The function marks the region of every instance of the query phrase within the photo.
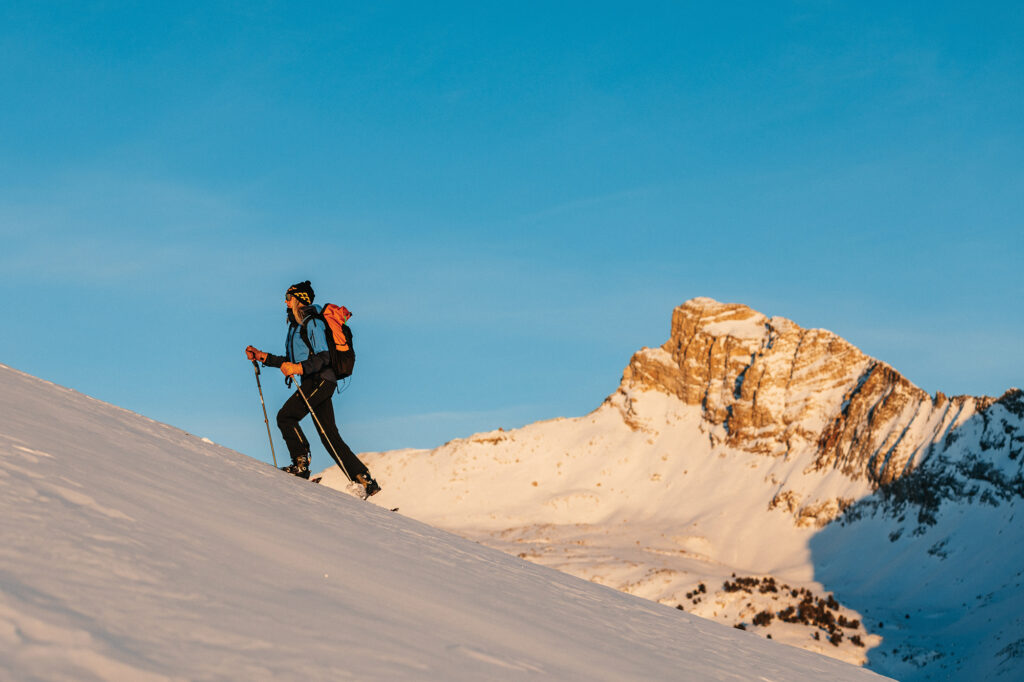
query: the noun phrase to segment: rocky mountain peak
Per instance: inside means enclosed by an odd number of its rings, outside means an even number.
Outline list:
[[[659,390],[701,407],[712,440],[743,450],[771,457],[805,457],[811,470],[837,469],[853,479],[865,477],[875,485],[883,485],[915,468],[927,454],[930,446],[981,408],[977,399],[963,396],[950,399],[941,394],[931,397],[886,364],[868,356],[838,335],[824,329],[805,329],[787,318],[766,316],[744,305],[721,303],[708,298],[694,298],[673,310],[670,339],[658,349],[643,349],[634,355],[625,371],[619,392],[627,397],[634,390]]]

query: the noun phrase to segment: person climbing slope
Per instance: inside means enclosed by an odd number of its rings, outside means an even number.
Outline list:
[[[343,440],[337,428],[332,400],[339,378],[331,357],[332,334],[323,316],[323,309],[313,303],[315,293],[309,280],[290,286],[285,296],[288,324],[285,355],[281,356],[264,352],[251,345],[246,348],[246,356],[268,367],[280,368],[289,386],[296,376],[300,377],[296,392],[285,401],[277,416],[277,422],[293,462],[281,470],[306,479],[310,476],[310,445],[299,424],[312,408],[322,443],[352,481],[362,486],[367,497],[380,491],[380,487],[370,474],[366,466]],[[338,340],[347,348],[351,343],[351,332],[347,331],[345,340]]]

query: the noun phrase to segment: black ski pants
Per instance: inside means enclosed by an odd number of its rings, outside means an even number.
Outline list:
[[[293,462],[299,455],[310,455],[310,445],[298,423],[309,413],[306,401],[312,406],[315,415],[323,429],[319,434],[321,441],[333,459],[332,448],[339,458],[345,470],[353,481],[360,474],[368,474],[368,470],[341,437],[336,424],[332,400],[337,383],[314,376],[301,382],[301,390],[306,399],[297,391],[284,403],[277,416],[277,422]],[[314,421],[313,428],[320,431]]]

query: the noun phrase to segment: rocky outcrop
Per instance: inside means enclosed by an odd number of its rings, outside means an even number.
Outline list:
[[[619,392],[627,396],[634,390],[658,390],[675,396],[685,403],[701,407],[711,434],[733,448],[773,457],[800,457],[810,471],[838,470],[852,479],[866,478],[874,487],[886,485],[918,467],[962,425],[994,402],[986,398],[930,396],[886,364],[868,356],[834,333],[820,329],[805,329],[785,318],[766,316],[740,304],[725,304],[706,298],[696,298],[674,309],[670,339],[658,349],[643,349],[634,355],[625,371]]]

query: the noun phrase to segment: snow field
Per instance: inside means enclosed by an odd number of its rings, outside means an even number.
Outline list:
[[[216,679],[373,679],[405,680],[556,679],[563,680],[681,679],[850,680],[877,678],[869,672],[759,638],[530,563],[321,486],[289,477],[273,468],[180,431],[0,366],[0,515],[4,530],[0,553],[0,667],[10,679],[141,680]]]
[[[985,482],[985,476],[1020,477],[1021,457],[1013,454],[1021,418],[996,404],[982,418],[971,399],[957,409],[940,409],[913,417],[905,433],[893,433],[887,447],[899,454],[900,442],[926,442],[916,451],[891,456],[944,458],[973,472],[962,486],[962,498],[940,498],[935,524],[921,523],[916,503],[902,511],[869,506],[848,521],[834,521],[844,507],[860,500],[876,505],[886,497],[873,494],[866,479],[853,480],[836,468],[813,471],[813,443],[795,443],[788,456],[770,457],[728,448],[724,432],[702,420],[701,411],[660,392],[621,391],[589,415],[479,434],[432,450],[363,454],[385,489],[375,501],[510,554],[728,625],[910,680],[946,679],[970,669],[1011,676],[1024,670],[1024,617],[1019,606],[1024,590],[1024,527],[1015,521],[1020,496]],[[779,616],[811,595],[814,603],[829,601],[831,593],[839,600],[830,617],[858,625],[844,628],[838,642],[825,614],[815,613],[791,623]],[[727,592],[723,584],[737,578],[774,578],[800,591],[799,595]],[[959,425],[955,438],[927,440],[948,425]],[[947,495],[927,482],[917,496]],[[988,448],[985,462],[973,464],[978,448]]]
[[[868,488],[834,472],[806,475],[797,459],[767,458],[721,448],[704,429],[699,410],[657,391],[632,394],[630,403],[641,430],[630,429],[614,401],[581,418],[549,420],[511,431],[493,431],[454,441],[434,451],[410,450],[362,455],[385,489],[372,500],[383,506],[400,506],[403,513],[529,560],[671,606],[682,604],[689,611],[732,627],[747,618],[749,608],[721,590],[723,583],[735,575],[771,575],[822,595],[827,590],[817,582],[808,542],[818,527],[795,528],[792,516],[781,509],[768,513],[774,493],[782,487],[808,491],[807,495],[861,497]],[[878,642],[860,627],[864,647],[845,641],[839,646],[822,645],[805,629],[797,636],[789,625],[778,622],[760,630],[772,637],[856,664],[864,663],[868,648]],[[711,590],[699,605],[690,604],[684,595],[703,582]],[[341,472],[327,469],[324,484],[340,485]],[[841,610],[852,621],[860,615],[849,608]]]

